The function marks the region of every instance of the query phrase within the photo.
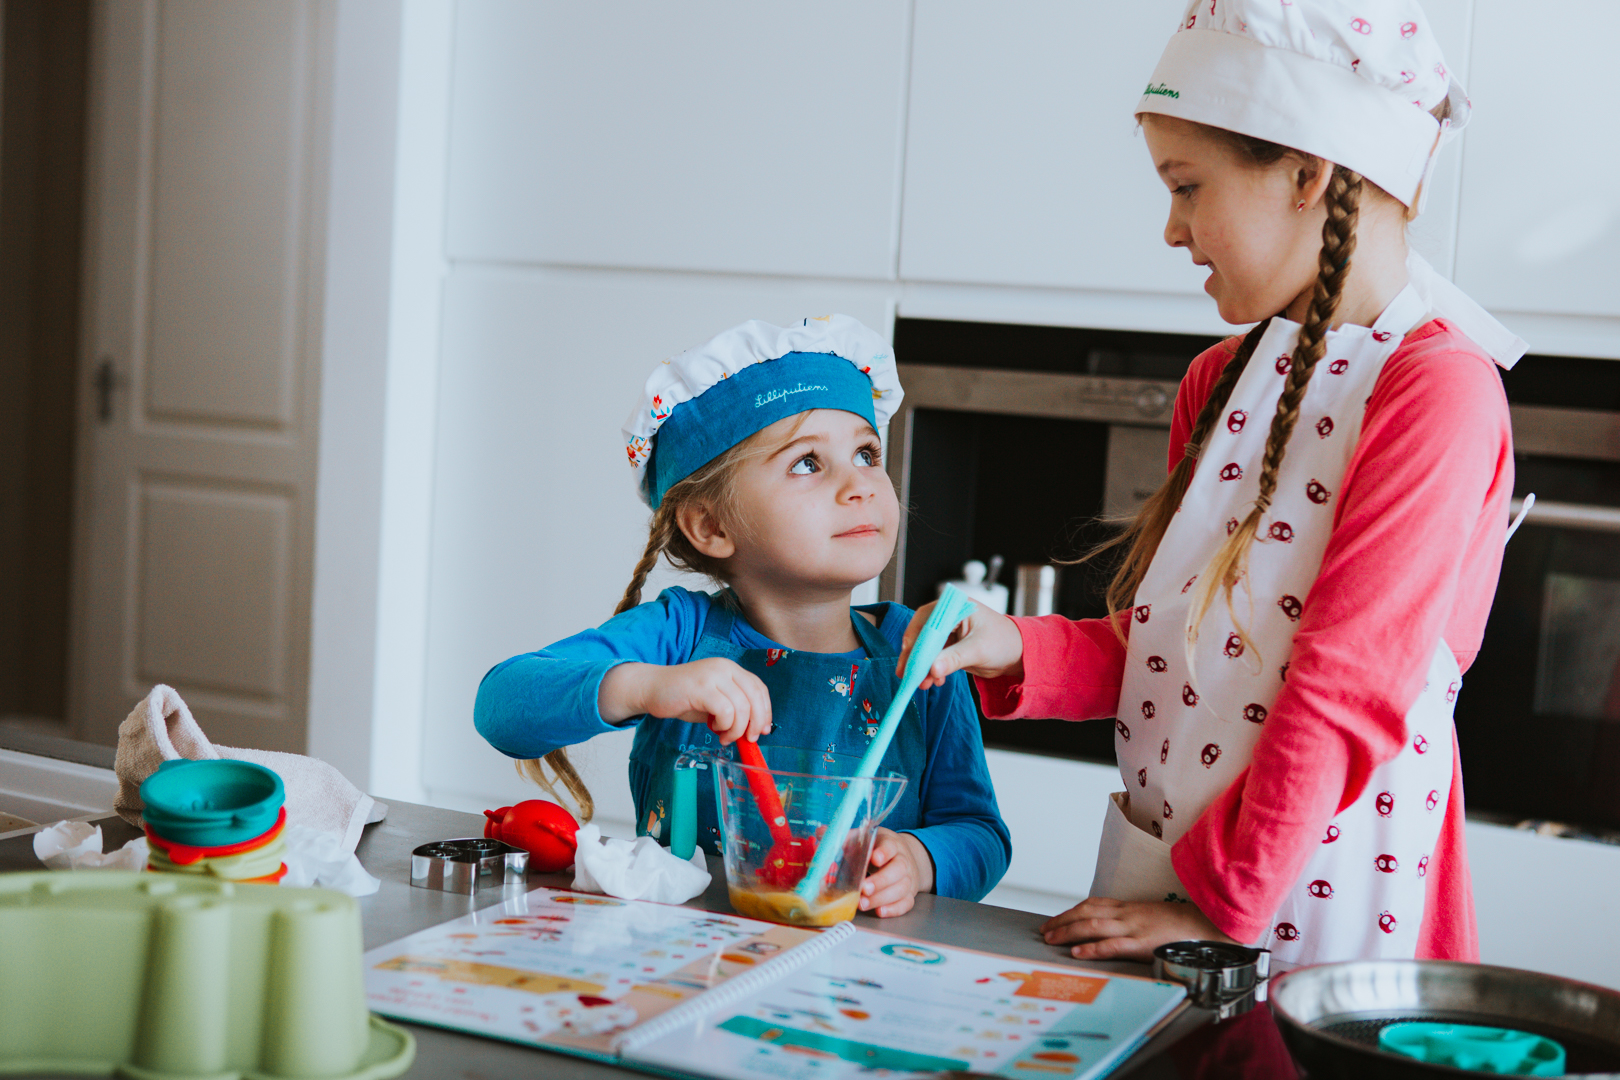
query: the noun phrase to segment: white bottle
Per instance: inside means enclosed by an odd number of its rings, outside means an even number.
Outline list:
[[[953,585],[971,599],[999,613],[1006,614],[1008,605],[1009,593],[1007,586],[986,580],[989,575],[986,564],[978,560],[971,560],[963,565],[963,580],[940,582],[935,591],[941,594],[947,585]],[[993,565],[999,570],[1002,560],[998,557],[993,560]]]

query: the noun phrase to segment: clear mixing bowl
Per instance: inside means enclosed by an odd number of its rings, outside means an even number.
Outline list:
[[[741,915],[797,925],[827,926],[853,918],[878,826],[897,803],[908,780],[897,774],[868,778],[855,777],[859,759],[820,752],[762,745],[762,752],[781,800],[793,845],[782,849],[763,816],[749,777],[754,771],[728,754],[705,754],[706,762],[713,771],[728,889],[733,908]],[[850,830],[813,898],[801,897],[794,885],[804,874],[781,867],[784,860],[796,866],[807,865],[846,793],[853,791],[858,803]]]

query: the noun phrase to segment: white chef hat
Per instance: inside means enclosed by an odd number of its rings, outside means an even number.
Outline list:
[[[1452,77],[1424,11],[1415,0],[1190,0],[1178,29],[1168,43],[1135,111],[1173,116],[1287,146],[1353,170],[1407,206],[1421,208],[1435,156],[1443,140],[1467,123],[1472,106],[1459,83]],[[1413,284],[1436,314],[1450,319],[1504,367],[1510,367],[1528,347],[1413,252],[1407,261]],[[1449,121],[1439,122],[1429,111],[1448,98],[1452,106]]]
[[[804,319],[786,328],[752,320],[662,362],[647,379],[641,399],[622,429],[639,496],[655,509],[670,487],[753,434],[782,419],[814,409],[829,408],[855,413],[877,428],[887,423],[903,398],[891,348],[876,333],[851,317],[836,314]]]
[[[1180,117],[1284,145],[1355,170],[1408,207],[1413,206],[1445,128],[1429,111],[1449,97],[1451,132],[1466,124],[1471,106],[1459,83],[1452,77],[1427,18],[1416,0],[1190,0],[1181,24],[1162,55],[1136,111]]]

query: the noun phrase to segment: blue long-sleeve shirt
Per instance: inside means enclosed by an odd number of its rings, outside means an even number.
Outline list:
[[[495,666],[484,678],[477,693],[473,716],[476,730],[497,749],[513,758],[540,758],[550,751],[633,725],[640,717],[619,725],[602,720],[598,705],[601,681],[609,669],[625,661],[672,665],[688,662],[696,647],[714,598],[673,587],[654,600],[623,613],[603,624],[537,651],[516,656]],[[999,813],[983,750],[978,715],[964,675],[956,673],[942,686],[917,693],[916,702],[924,723],[925,766],[923,776],[911,778],[918,788],[921,821],[890,821],[897,831],[909,832],[925,845],[934,861],[936,894],[975,900],[982,898],[1004,875],[1011,855],[1010,834]],[[884,603],[860,609],[876,616],[878,632],[897,649],[913,613],[900,604]],[[781,648],[737,616],[730,641],[745,649]],[[866,655],[860,650],[847,654],[853,661]]]

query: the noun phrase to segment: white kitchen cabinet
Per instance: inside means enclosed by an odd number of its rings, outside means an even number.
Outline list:
[[[1455,281],[1477,300],[1493,310],[1554,315],[1620,316],[1620,267],[1613,255],[1620,238],[1620,194],[1611,179],[1620,169],[1620,119],[1606,102],[1615,69],[1612,44],[1620,32],[1620,6],[1609,0],[1570,0],[1566,3],[1527,5],[1518,0],[1476,0],[1470,92],[1477,114],[1467,130]]]
[[[888,279],[894,277],[910,4],[904,0],[830,0],[813,6],[753,4],[737,0],[694,5],[469,1],[458,8],[448,215],[450,255],[469,260]]]
[[[901,276],[908,281],[990,284],[1200,294],[1205,274],[1162,241],[1169,196],[1153,169],[1132,110],[1183,10],[1184,0],[1151,0],[1121,5],[1081,5],[1058,0],[1026,0],[988,5],[962,0],[918,0],[916,9],[901,252]],[[1450,265],[1458,160],[1454,149],[1437,174],[1430,212],[1414,229],[1413,241],[1445,272]],[[1447,56],[1465,58],[1470,0],[1431,0],[1426,6]]]
[[[1077,4],[1061,0],[1012,0],[991,5],[964,0],[916,0],[900,272],[906,280],[1199,293],[1205,275],[1162,241],[1169,196],[1156,174],[1131,113],[1184,6],[1183,0],[1141,0],[1127,4]]]
[[[599,271],[461,266],[453,270],[446,285],[435,469],[425,682],[423,782],[430,803],[478,810],[537,795],[504,758],[472,731],[472,707],[478,682],[492,664],[606,621],[621,596],[646,542],[648,511],[635,495],[620,428],[657,362],[751,317],[782,323],[835,310],[857,318],[887,336],[893,286]],[[610,821],[629,822],[631,815],[624,770],[625,737],[604,735],[583,752],[596,765],[588,775]],[[643,597],[657,596],[655,581]]]

